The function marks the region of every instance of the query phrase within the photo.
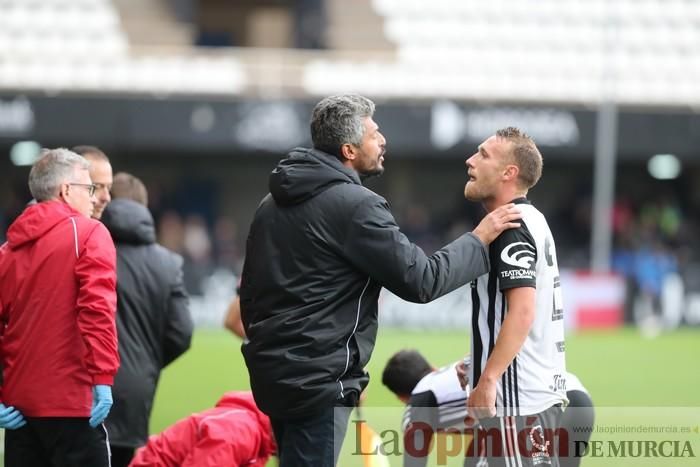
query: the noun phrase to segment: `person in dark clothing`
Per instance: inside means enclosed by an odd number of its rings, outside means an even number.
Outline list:
[[[117,253],[117,327],[121,365],[114,382],[114,407],[106,422],[109,433],[113,467],[127,466],[133,457],[135,448],[145,444],[148,437],[148,424],[156,388],[161,370],[189,348],[193,327],[182,277],[182,257],[157,244],[153,218],[147,207],[147,191],[140,179],[125,173],[115,174],[112,190],[112,200],[105,210],[102,219],[115,241]]]
[[[429,302],[469,282],[490,269],[486,245],[505,229],[518,226],[519,210],[511,205],[486,217],[472,233],[467,233],[429,257],[400,232],[385,199],[361,185],[361,178],[382,174],[386,142],[373,118],[375,103],[359,95],[344,95],[325,98],[314,107],[311,122],[312,149],[296,148],[273,170],[269,180],[270,193],[260,203],[249,231],[241,285],[241,313],[248,341],[242,347],[256,403],[271,419],[278,445],[281,467],[296,465],[326,466],[335,464],[346,431],[349,412],[370,379],[364,370],[374,347],[377,329],[377,299],[383,286],[404,299],[416,302]]]

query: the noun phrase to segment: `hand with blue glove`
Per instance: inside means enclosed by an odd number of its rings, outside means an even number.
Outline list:
[[[11,406],[6,406],[0,402],[0,428],[9,429],[16,429],[26,425],[26,421],[23,416],[18,410]]]
[[[113,401],[111,387],[107,385],[95,385],[93,388],[93,401],[90,419],[89,420],[89,425],[94,428],[101,424],[106,418],[111,408]]]

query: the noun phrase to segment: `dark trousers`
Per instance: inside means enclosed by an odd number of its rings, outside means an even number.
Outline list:
[[[110,445],[111,455],[111,467],[128,467],[135,453],[135,448],[131,447],[120,446]]]
[[[270,418],[278,448],[279,467],[335,467],[347,429],[350,414],[357,401],[357,395],[353,393],[348,397],[340,401],[334,406],[328,407],[317,413],[299,419],[290,419]]]
[[[567,396],[569,400],[569,404],[564,413],[562,420],[562,425],[568,433],[569,439],[569,445],[568,452],[560,454],[559,458],[561,467],[578,467],[581,462],[581,455],[587,446],[591,436],[594,424],[595,415],[592,401],[590,397],[587,393],[580,391],[568,391]]]
[[[465,459],[465,466],[477,466],[486,465],[493,467],[524,466],[559,467],[558,447],[563,411],[558,404],[538,414],[522,416],[497,417],[480,420],[479,429],[475,430],[474,439],[474,455]]]
[[[88,425],[88,418],[26,418],[27,424],[18,430],[5,430],[5,467],[110,467],[110,460],[107,432],[103,424],[93,429]]]

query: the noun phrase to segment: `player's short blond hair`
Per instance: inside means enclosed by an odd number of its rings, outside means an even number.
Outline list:
[[[533,187],[538,181],[542,174],[543,162],[543,158],[534,141],[531,137],[516,127],[507,127],[497,131],[496,136],[507,140],[512,143],[512,155],[513,163],[518,166],[519,170],[518,178],[522,186],[527,189]]]

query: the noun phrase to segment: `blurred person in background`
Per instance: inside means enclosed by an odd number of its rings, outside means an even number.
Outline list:
[[[247,339],[241,316],[240,301],[240,286],[237,287],[236,295],[229,305],[225,314],[224,327],[243,340],[247,342]]]
[[[129,464],[136,448],[145,444],[148,436],[148,423],[161,370],[189,349],[193,328],[187,294],[184,289],[181,256],[156,243],[156,235],[153,218],[147,207],[148,197],[146,187],[139,179],[128,173],[119,173],[114,176],[111,202],[104,211],[102,221],[112,235],[117,251],[117,326],[121,364],[114,382],[114,407],[106,422],[109,433],[113,467],[124,467]]]
[[[239,276],[242,263],[238,246],[238,229],[236,223],[231,217],[225,216],[220,216],[216,218],[213,231],[213,248],[217,268],[222,268]]]
[[[193,414],[179,421],[159,434],[151,436],[145,446],[137,451],[130,467],[264,467],[269,458],[277,451],[269,418],[258,409],[251,393],[246,391],[225,393],[214,408]]]
[[[166,210],[160,217],[157,230],[158,236],[158,242],[167,248],[179,254],[184,254],[184,227],[182,219],[178,213],[172,210]]]
[[[213,248],[211,236],[206,221],[202,215],[198,214],[190,214],[185,219],[183,225],[183,239],[184,277],[185,285],[189,293],[193,295],[205,295],[205,282],[207,278],[211,276],[215,269],[212,252]]]
[[[480,144],[476,153],[467,159],[468,178],[464,192],[466,199],[481,202],[487,211],[491,212],[508,203],[515,203],[522,208],[521,227],[504,231],[489,246],[490,272],[479,277],[471,284],[472,326],[471,347],[472,363],[470,379],[472,390],[468,402],[469,413],[485,429],[500,432],[505,455],[498,455],[498,447],[487,453],[490,467],[498,465],[559,465],[553,441],[545,448],[544,433],[550,436],[560,425],[563,405],[567,403],[566,393],[563,312],[558,265],[553,237],[545,218],[526,198],[528,192],[540,179],[542,171],[542,157],[533,140],[517,128],[509,127],[500,130]],[[522,431],[531,417],[537,417],[542,431],[538,434],[543,438],[514,439],[513,434]],[[525,457],[521,452],[532,453]]]
[[[469,282],[489,270],[486,245],[505,229],[517,226],[518,210],[512,206],[502,208],[487,216],[472,233],[467,233],[430,256],[409,241],[396,224],[386,200],[362,185],[361,179],[383,173],[386,141],[373,119],[375,103],[359,95],[342,95],[325,98],[314,107],[310,126],[313,148],[295,148],[272,172],[269,181],[270,193],[260,203],[249,231],[241,285],[241,314],[249,342],[242,346],[255,399],[262,411],[270,416],[278,445],[281,467],[303,465],[334,466],[346,432],[349,414],[370,379],[364,369],[370,358],[376,340],[378,295],[383,286],[402,298],[416,302],[429,302]]]
[[[106,430],[102,424],[112,405],[111,386],[119,364],[115,323],[116,299],[116,252],[108,231],[100,222],[91,219],[96,201],[86,159],[66,149],[45,150],[29,173],[29,188],[36,203],[27,207],[9,228],[7,242],[0,247],[0,326],[3,378],[0,408],[0,427],[5,428],[5,466],[109,466],[109,453]]]
[[[432,437],[441,431],[455,433],[454,429],[471,437],[474,420],[468,416],[466,404],[470,391],[468,376],[471,370],[471,359],[469,355],[461,361],[437,369],[431,365],[421,353],[412,349],[404,349],[394,354],[387,362],[382,375],[382,383],[407,405],[402,426],[404,433],[404,466],[425,466],[430,452],[430,445]],[[568,455],[560,458],[561,466],[574,467],[580,465],[580,456],[592,433],[595,415],[592,401],[588,392],[575,375],[567,372],[567,397],[571,400],[561,422],[569,441]],[[479,455],[479,451],[472,445],[459,455],[467,454],[465,466],[478,465],[479,461],[486,462]]]
[[[659,240],[652,237],[642,237],[637,250],[634,255],[634,262],[631,271],[636,287],[637,295],[634,305],[636,323],[641,327],[642,331],[648,331],[652,336],[663,329],[663,319],[664,313],[662,299],[665,282],[670,276],[678,273],[678,266],[676,258],[666,246]]]
[[[113,183],[112,167],[108,157],[102,150],[95,146],[83,145],[72,147],[72,151],[86,158],[90,163],[90,169],[89,169],[91,180],[95,187],[95,199],[96,199],[94,211],[92,217],[100,221],[105,208],[111,199],[110,191]]]

